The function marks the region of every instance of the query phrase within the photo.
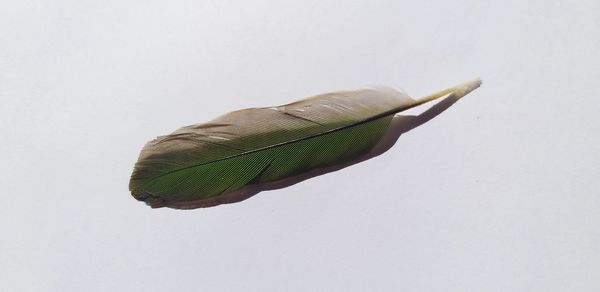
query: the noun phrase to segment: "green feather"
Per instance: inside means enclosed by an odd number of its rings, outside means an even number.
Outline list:
[[[132,196],[154,207],[158,207],[191,203],[208,206],[216,204],[214,199],[249,185],[276,181],[307,172],[313,169],[336,165],[356,159],[374,147],[385,134],[394,114],[451,93],[462,96],[479,86],[480,80],[474,80],[417,100],[412,99],[402,92],[391,88],[381,87],[331,93],[316,96],[285,105],[274,107],[245,109],[229,113],[207,123],[187,126],[179,129],[169,135],[159,137],[145,145],[135,166],[129,185]]]

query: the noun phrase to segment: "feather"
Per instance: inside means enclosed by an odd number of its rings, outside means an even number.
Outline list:
[[[245,109],[228,113],[209,122],[183,127],[168,135],[159,137],[149,142],[143,147],[130,179],[129,188],[134,198],[145,202],[152,207],[192,204],[203,206],[217,205],[217,198],[248,185],[277,181],[315,169],[340,164],[356,159],[370,150],[384,135],[394,114],[452,93],[457,96],[462,96],[478,87],[481,82],[477,79],[416,100],[398,90],[386,87],[375,87],[352,91],[343,91],[319,95],[281,106]]]

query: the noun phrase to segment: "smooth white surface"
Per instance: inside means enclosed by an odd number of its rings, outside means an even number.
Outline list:
[[[2,162],[0,166],[0,291],[600,291],[600,130],[598,87],[600,76],[600,1],[59,1],[11,0],[0,2],[0,122]],[[483,77],[483,86],[430,122],[403,135],[390,151],[369,161],[280,190],[265,192],[239,204],[187,211],[151,209],[129,197],[127,181],[139,151],[146,141],[187,124],[205,121],[234,109],[280,104],[314,94],[372,84],[398,85],[416,98],[477,76]]]

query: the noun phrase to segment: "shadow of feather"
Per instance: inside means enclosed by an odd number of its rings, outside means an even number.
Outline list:
[[[247,199],[261,192],[283,188],[290,186],[311,178],[342,169],[380,155],[390,149],[397,141],[401,135],[431,120],[446,110],[461,98],[452,94],[421,114],[416,116],[397,115],[393,118],[389,128],[379,143],[369,152],[363,156],[355,160],[342,164],[329,167],[316,169],[305,173],[273,182],[256,185],[249,185],[235,191],[212,198],[195,201],[179,202],[169,202],[166,207],[178,209],[192,209],[208,207],[239,202]]]

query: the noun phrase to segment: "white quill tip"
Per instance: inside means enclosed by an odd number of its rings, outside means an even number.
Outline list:
[[[420,105],[447,95],[452,93],[455,97],[460,98],[464,96],[472,91],[476,89],[480,86],[482,82],[480,78],[474,79],[457,85],[443,90],[416,100],[412,106]]]

